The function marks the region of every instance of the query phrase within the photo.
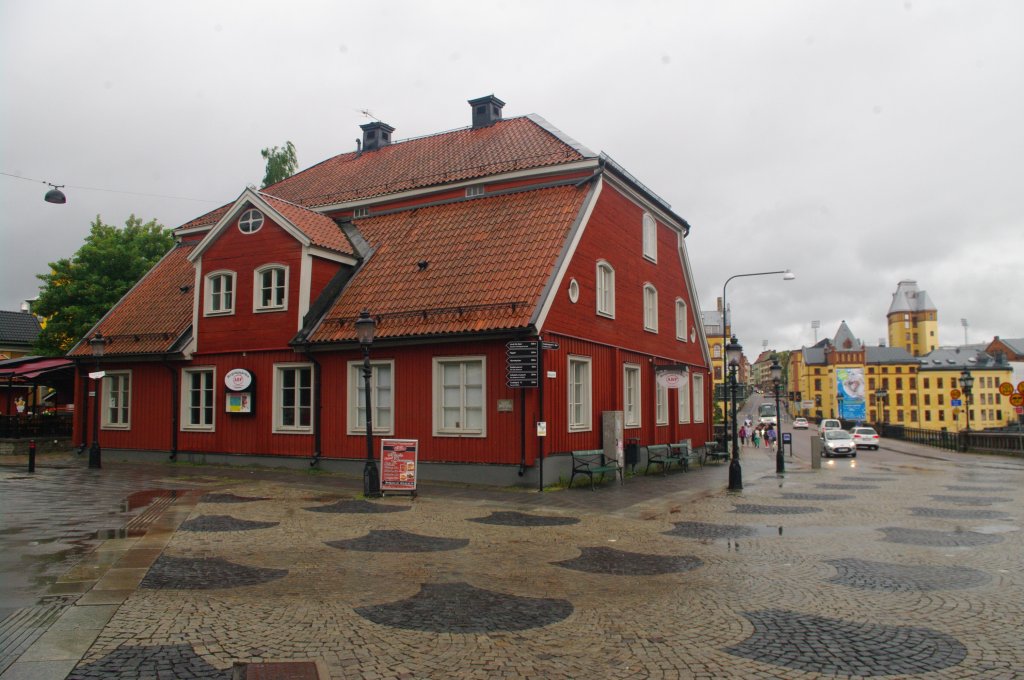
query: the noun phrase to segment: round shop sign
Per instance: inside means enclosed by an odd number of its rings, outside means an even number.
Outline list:
[[[657,383],[663,387],[670,389],[675,389],[684,387],[687,383],[687,374],[681,371],[659,371],[657,374]]]
[[[250,372],[244,369],[237,368],[229,371],[225,376],[225,384],[228,389],[235,391],[239,391],[247,389],[252,383],[252,376]]]

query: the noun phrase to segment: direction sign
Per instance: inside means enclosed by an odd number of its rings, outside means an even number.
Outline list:
[[[537,341],[510,341],[506,343],[506,348],[509,350],[530,350],[536,353],[537,349]]]
[[[555,350],[559,349],[560,345],[556,342],[547,341],[543,341],[541,344],[542,349],[549,350]]]
[[[954,407],[958,407],[962,406],[962,401],[959,399],[951,399],[950,402],[950,406]]]
[[[534,388],[538,387],[538,380],[507,380],[506,383],[507,387],[512,388]]]
[[[536,367],[538,363],[538,359],[535,357],[523,357],[517,356],[515,357],[507,357],[507,365],[510,366],[516,365],[517,366],[524,366],[531,365]]]
[[[538,356],[538,352],[536,348],[532,349],[512,349],[506,350],[506,357],[531,357],[535,358]]]

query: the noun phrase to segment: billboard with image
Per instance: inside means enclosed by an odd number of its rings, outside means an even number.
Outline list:
[[[839,406],[839,418],[844,420],[861,421],[866,420],[865,401],[865,391],[864,370],[860,367],[840,367],[836,369],[837,389],[837,402]]]

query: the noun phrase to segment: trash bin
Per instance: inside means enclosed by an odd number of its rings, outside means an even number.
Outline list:
[[[640,442],[639,438],[627,438],[624,453],[625,464],[629,466],[634,472],[639,460],[639,454]]]

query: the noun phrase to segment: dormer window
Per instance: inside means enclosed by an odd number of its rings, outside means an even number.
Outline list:
[[[261,228],[264,221],[264,216],[259,210],[253,209],[249,209],[244,212],[238,222],[238,228],[242,233],[249,234],[256,232]]]
[[[473,197],[482,196],[484,193],[484,189],[483,185],[474,185],[466,188],[466,197]]]
[[[235,272],[224,271],[210,273],[206,278],[205,293],[205,312],[206,316],[221,315],[229,315],[234,313],[234,302]]]

